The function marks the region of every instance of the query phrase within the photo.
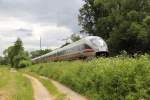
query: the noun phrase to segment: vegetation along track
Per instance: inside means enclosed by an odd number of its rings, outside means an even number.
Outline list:
[[[37,75],[23,74],[19,71],[14,70],[16,69],[11,69],[7,67],[0,67],[0,78],[1,76],[0,85],[0,100],[84,100],[86,99],[82,99],[80,95],[72,91],[69,88],[65,87],[64,89],[64,86],[59,84],[59,83],[55,81],[55,82],[51,80],[48,80],[44,78],[42,78]],[[56,86],[58,87],[55,87]],[[69,92],[66,92],[67,91]]]
[[[64,84],[75,91],[76,91],[81,94],[86,96],[89,100],[141,100],[141,99],[145,100],[149,100],[150,98],[150,56],[148,55],[141,55],[143,56],[132,58],[131,58],[124,56],[105,58],[103,58],[95,59],[91,61],[82,61],[62,62],[53,62],[42,64],[37,64],[30,67],[29,66],[29,71],[34,72],[43,76],[45,76],[58,81]]]

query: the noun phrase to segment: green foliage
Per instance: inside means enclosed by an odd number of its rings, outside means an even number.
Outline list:
[[[94,35],[99,36],[107,40],[111,53],[118,54],[120,51],[125,50],[129,53],[131,54],[137,52],[149,52],[150,48],[150,0],[82,0],[86,2],[85,3],[80,10],[79,21],[80,24],[85,32],[91,34],[89,35]]]
[[[149,26],[150,26],[150,16],[146,16],[145,20],[144,18],[144,23]]]
[[[75,42],[81,39],[79,35],[77,34],[72,34],[71,37],[72,42]]]
[[[19,63],[19,67],[21,68],[28,67],[31,65],[31,62],[26,60],[21,60]]]
[[[22,41],[18,38],[14,45],[7,48],[4,52],[5,60],[9,62],[8,63],[12,66],[11,67],[19,68],[20,67],[19,64],[22,60],[26,60],[29,61],[29,57],[28,52],[24,51],[23,44],[22,46]]]
[[[14,95],[13,95],[11,100],[34,100],[34,96],[33,98],[34,93],[33,95],[32,85],[29,79],[25,78],[27,77],[22,76],[22,74],[18,74],[17,72],[17,75],[15,77],[16,87],[15,88],[16,90]]]
[[[78,33],[74,33],[74,35],[73,33],[69,39],[66,39],[66,43],[61,46],[60,48],[61,48],[70,44],[73,42],[75,42],[81,39],[80,35]],[[69,40],[69,41],[68,42],[68,40]]]
[[[47,49],[43,50],[39,50],[33,51],[29,54],[31,54],[31,58],[33,58],[43,55],[52,51],[53,50]]]
[[[0,65],[7,65],[8,63],[8,61],[4,58],[6,57],[1,57],[0,55]]]
[[[26,52],[20,52],[19,54],[15,56],[13,60],[14,64],[15,67],[18,68],[27,67],[30,62],[28,57],[28,53]],[[26,66],[26,64],[27,64],[27,65]],[[24,66],[23,67],[23,65],[24,65]]]
[[[57,80],[62,83],[68,86],[74,90],[86,96],[91,100],[139,100],[143,99],[144,100],[148,100],[150,97],[150,64],[149,59],[150,61],[150,56],[148,55],[141,56],[136,58],[130,58],[124,53],[125,55],[120,56],[111,58],[103,58],[95,59],[91,61],[87,62],[83,61],[63,62],[54,62],[43,64],[34,65],[31,67],[29,67],[30,71],[35,72],[41,75]]]

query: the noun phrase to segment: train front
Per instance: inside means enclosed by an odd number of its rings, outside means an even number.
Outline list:
[[[107,44],[106,43],[102,38],[95,36],[91,37],[89,40],[91,43],[92,48],[95,50],[96,54],[96,56],[108,56],[109,55],[108,48]]]

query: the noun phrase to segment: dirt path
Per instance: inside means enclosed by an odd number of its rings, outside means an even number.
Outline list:
[[[53,100],[53,98],[42,84],[40,81],[33,77],[29,75],[25,74],[24,75],[24,76],[31,80],[32,86],[33,86],[34,96],[35,100]]]
[[[57,88],[60,92],[66,95],[66,100],[88,100],[83,96],[82,96],[79,94],[75,92],[69,88],[63,85],[56,81],[49,79],[45,77],[41,77],[41,78],[50,80]]]
[[[59,91],[63,93],[67,96],[67,100],[86,100],[86,98],[77,93],[73,91],[67,87],[53,80],[50,81],[57,87]]]

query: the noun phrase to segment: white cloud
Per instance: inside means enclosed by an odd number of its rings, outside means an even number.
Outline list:
[[[39,49],[39,44],[40,36],[42,39],[42,47],[45,48],[51,48],[53,49],[59,47],[64,43],[66,38],[68,37],[73,33],[79,32],[80,29],[78,25],[78,20],[77,15],[78,17],[78,11],[82,4],[82,0],[64,0],[66,1],[58,0],[0,0],[0,44],[1,46],[0,51],[0,55],[1,55],[4,49],[11,45],[16,41],[17,37],[19,37],[23,40],[24,46],[26,50],[32,50]]]
[[[71,35],[74,32],[71,29],[65,26],[59,26],[55,24],[51,24],[41,25],[40,23],[38,24],[32,23],[34,22],[29,22],[13,18],[6,18],[9,20],[0,20],[0,41],[1,49],[0,54],[2,54],[2,51],[14,43],[15,40],[16,42],[17,37],[20,37],[22,40],[25,46],[25,49],[28,50],[32,50],[39,49],[39,45],[40,37],[42,38],[42,48],[51,48],[53,49],[58,47],[64,43],[64,42],[60,41],[67,37]]]

